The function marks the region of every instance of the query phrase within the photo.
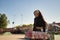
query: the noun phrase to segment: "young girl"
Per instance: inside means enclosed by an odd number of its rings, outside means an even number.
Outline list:
[[[38,33],[39,35],[39,31],[41,35],[43,35],[43,33],[41,33],[41,32],[45,32],[46,24],[46,22],[43,17],[40,11],[39,10],[35,10],[34,13],[35,18],[34,19],[34,26],[33,30],[36,36],[36,38],[33,39],[38,40],[44,40],[42,39],[37,38],[39,37]],[[40,36],[41,38],[42,36]],[[34,35],[34,34],[33,33],[33,35]],[[36,34],[37,34],[37,35],[36,35]],[[38,36],[38,37],[37,37],[37,36]]]
[[[34,13],[35,18],[34,19],[34,24],[33,31],[29,30],[25,33],[27,34],[25,34],[28,39],[33,40],[43,40],[48,39],[48,37],[46,31],[46,24],[45,20],[44,20],[42,15],[40,11],[39,10],[35,10]]]
[[[35,18],[34,19],[34,26],[33,31],[41,31],[41,28],[43,28],[43,32],[45,32],[46,23],[40,11],[39,10],[35,10],[34,13]]]

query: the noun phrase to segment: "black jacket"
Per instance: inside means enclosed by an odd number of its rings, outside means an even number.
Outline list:
[[[34,19],[34,26],[33,31],[42,31],[38,29],[35,28],[38,27],[43,27],[43,28],[45,32],[45,23],[44,25],[43,20],[37,17],[35,18]],[[42,20],[42,21],[41,22],[41,20]]]

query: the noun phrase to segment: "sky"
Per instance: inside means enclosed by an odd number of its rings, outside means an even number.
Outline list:
[[[39,10],[40,10],[44,18],[47,23],[58,22],[60,22],[60,0],[0,0],[0,13],[3,13],[1,14],[5,13],[7,17],[10,22],[10,24],[9,22],[7,27],[10,28],[14,26],[25,24],[33,24],[34,22],[34,15],[33,14],[34,10],[38,9]],[[11,23],[14,22],[14,24]]]

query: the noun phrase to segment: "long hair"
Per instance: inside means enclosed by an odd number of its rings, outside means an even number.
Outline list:
[[[36,18],[41,20],[38,22],[42,22],[40,23],[44,25],[40,25],[43,27],[43,31],[45,31],[46,23],[46,22],[43,17],[40,11],[39,10],[35,10],[34,13],[37,11],[39,12],[39,16]]]

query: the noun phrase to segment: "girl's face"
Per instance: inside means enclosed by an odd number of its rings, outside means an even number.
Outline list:
[[[35,17],[38,17],[39,16],[39,12],[37,11],[35,11],[34,14]]]

